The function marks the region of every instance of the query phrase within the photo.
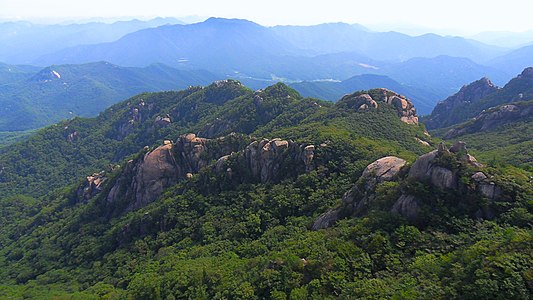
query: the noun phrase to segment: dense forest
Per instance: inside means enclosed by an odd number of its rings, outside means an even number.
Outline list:
[[[0,149],[0,298],[22,299],[346,299],[531,299],[533,288],[533,174],[526,158],[505,159],[509,152],[504,143],[483,150],[479,140],[509,135],[511,126],[465,136],[468,144],[456,143],[461,137],[444,142],[429,135],[408,99],[385,89],[355,92],[334,103],[304,97],[282,83],[254,92],[236,81],[226,79],[204,87],[192,87],[182,91],[141,94],[113,106],[94,118],[76,118],[45,128],[19,142]],[[390,157],[401,163],[382,174],[372,167]],[[315,226],[318,221],[335,213],[337,217],[326,226]],[[524,122],[516,135],[527,135],[531,122]],[[469,152],[470,142],[476,149]]]

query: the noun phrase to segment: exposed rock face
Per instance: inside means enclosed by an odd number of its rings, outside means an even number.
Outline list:
[[[488,131],[504,124],[521,120],[531,120],[533,117],[533,101],[510,104],[500,106],[484,111],[470,122],[451,129],[446,134],[443,138],[448,139],[455,138],[465,134]]]
[[[179,137],[175,144],[170,141],[165,141],[165,143],[154,150],[145,154],[143,158],[136,161],[130,161],[123,171],[121,176],[117,180],[107,197],[107,201],[111,203],[115,202],[121,198],[126,198],[128,203],[127,211],[138,209],[152,202],[159,197],[164,189],[175,184],[179,181],[191,178],[192,174],[196,173],[202,168],[207,166],[211,160],[224,154],[230,153],[237,150],[235,145],[230,142],[226,145],[222,139],[215,140],[222,145],[219,149],[225,153],[207,153],[210,140],[197,137],[193,134],[187,134]]]
[[[260,141],[255,141],[248,145],[244,151],[244,159],[253,177],[259,178],[262,183],[271,182],[278,178],[281,166],[287,161],[303,163],[305,170],[309,172],[315,168],[313,164],[315,145],[301,146],[294,142],[278,139],[269,140],[264,139]]]
[[[406,164],[406,160],[396,157],[392,156],[388,156],[377,160],[366,167],[362,174],[361,179],[365,181],[365,185],[366,189],[373,189],[377,183],[380,183],[386,181],[391,181],[396,178],[401,168]]]
[[[143,158],[139,162],[135,164],[131,160],[127,165],[124,176],[118,179],[117,184],[115,184],[108,195],[107,201],[111,203],[115,202],[118,198],[124,195],[129,200],[127,210],[134,210],[143,207],[156,199],[162,192],[167,187],[177,182],[181,174],[173,154],[174,144],[167,144],[159,147],[152,151],[145,154]],[[131,175],[131,182],[127,182]]]
[[[411,101],[400,95],[386,89],[381,88],[371,90],[366,93],[362,93],[360,92],[345,96],[338,102],[340,106],[355,109],[359,111],[364,111],[370,108],[378,108],[380,102],[384,102],[395,107],[401,120],[402,121],[408,124],[418,124],[418,116],[416,115],[416,111]]]
[[[336,221],[337,221],[347,216],[344,212],[346,211],[342,205],[341,207],[327,211],[327,212],[319,216],[314,222],[311,229],[314,230],[318,230],[330,227],[334,225]]]
[[[207,138],[212,138],[220,135],[226,132],[230,132],[233,127],[233,126],[230,121],[220,119],[216,119],[213,123],[206,124],[206,125],[200,132],[201,135],[206,137]]]
[[[476,184],[477,190],[478,190],[480,194],[489,199],[494,199],[498,198],[501,194],[502,193],[501,189],[488,179],[488,177],[482,172],[476,172],[471,178]]]
[[[169,126],[172,122],[170,116],[167,114],[165,117],[157,116],[154,122],[154,125],[159,128],[165,127]]]
[[[391,212],[394,213],[399,214],[409,219],[414,219],[417,217],[420,207],[419,203],[415,196],[402,194],[394,204],[392,208],[391,207]]]
[[[114,125],[117,131],[116,139],[121,140],[123,139],[134,130],[134,128],[140,125],[143,121],[147,119],[148,112],[154,108],[153,102],[152,104],[146,104],[143,99],[140,99],[138,103],[134,104],[129,103],[130,107],[129,111],[120,122]]]
[[[305,147],[304,146],[304,150],[302,154],[302,158],[306,167],[306,172],[309,172],[313,170],[315,166],[314,167],[313,161],[314,157],[315,147],[314,145],[309,145]]]
[[[312,226],[313,230],[323,229],[333,225],[338,219],[351,215],[358,215],[363,212],[368,203],[372,201],[374,197],[373,192],[377,184],[386,181],[392,181],[397,179],[401,169],[407,162],[399,157],[388,156],[377,160],[366,167],[361,177],[353,187],[343,195],[341,207],[329,211],[319,216]]]
[[[460,91],[437,104],[429,118],[425,122],[426,126],[431,129],[450,126],[462,120],[457,120],[457,116],[453,113],[459,110],[466,104],[476,102],[485,97],[497,91],[498,87],[493,84],[488,78],[485,77],[468,85],[463,86]]]
[[[495,202],[502,195],[502,190],[482,172],[477,172],[471,175],[471,184],[464,184],[459,179],[459,171],[453,168],[454,164],[446,165],[449,160],[456,160],[455,164],[480,166],[473,157],[467,153],[466,145],[462,142],[458,142],[449,149],[443,144],[439,144],[438,149],[420,156],[413,164],[407,173],[401,171],[406,161],[396,157],[385,157],[374,162],[367,166],[357,183],[348,191],[344,195],[340,206],[325,213],[316,219],[312,227],[313,231],[331,226],[339,219],[350,216],[359,216],[365,213],[372,204],[376,198],[376,187],[380,182],[401,180],[409,182],[414,181],[424,182],[432,189],[437,189],[447,191],[453,191],[460,194],[476,194]],[[415,195],[411,195],[402,188],[397,199],[391,207],[390,212],[399,214],[412,221],[417,221],[422,205],[427,205]],[[476,216],[482,218],[489,218],[493,213],[486,209],[480,209]]]
[[[203,168],[212,168],[218,174],[226,174],[229,178],[239,181],[273,182],[284,177],[287,170],[294,170],[304,172],[312,171],[314,167],[315,145],[300,145],[292,141],[278,139],[255,141],[243,148],[242,141],[242,136],[232,135],[216,139],[199,138],[194,134],[187,134],[179,137],[174,144],[170,140],[155,149],[146,153],[142,158],[128,162],[121,174],[115,181],[106,197],[107,203],[116,203],[123,198],[126,205],[120,211],[131,211],[143,207],[157,199],[165,189],[181,181],[190,179]]]
[[[67,137],[67,141],[70,142],[71,142],[75,141],[78,137],[78,135],[79,135],[77,131],[72,131],[74,132],[69,133]]]
[[[415,136],[415,140],[422,145],[429,147],[431,146],[429,143],[419,138],[416,138]]]
[[[353,101],[355,101],[356,104],[353,106],[355,107],[359,106],[359,109],[361,109],[365,110],[371,107],[374,108],[378,108],[378,106],[377,102],[373,100],[371,96],[367,94],[361,94],[363,95],[356,96]]]
[[[458,178],[453,171],[443,167],[434,164],[434,160],[439,154],[439,150],[435,150],[431,152],[423,155],[418,158],[412,166],[409,172],[409,177],[415,179],[419,181],[429,181],[431,184],[440,188],[454,188],[457,186]]]
[[[77,193],[78,201],[86,202],[87,201],[98,194],[101,190],[102,192],[103,184],[107,179],[105,172],[101,172],[92,174],[91,176],[87,176],[85,181],[83,185],[78,188]]]
[[[187,134],[180,137],[176,142],[176,152],[177,160],[179,161],[180,175],[188,173],[196,173],[202,168],[206,166],[209,162],[203,154],[207,151],[208,140],[204,138],[200,138],[193,134]]]

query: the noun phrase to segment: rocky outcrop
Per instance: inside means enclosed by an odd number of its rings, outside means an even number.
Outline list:
[[[438,103],[431,114],[424,122],[429,129],[448,127],[463,120],[458,120],[458,115],[454,112],[461,110],[466,105],[474,103],[487,96],[497,91],[498,87],[493,84],[488,78],[485,77],[461,88],[459,92]]]
[[[359,92],[344,96],[337,104],[338,106],[357,110],[358,111],[364,111],[373,108],[378,108],[380,103],[386,103],[393,106],[396,110],[401,121],[410,124],[418,124],[418,116],[416,115],[416,111],[412,102],[403,96],[386,89],[381,88],[379,89],[374,89],[367,92]]]
[[[401,168],[405,166],[406,162],[405,160],[397,157],[392,156],[388,156],[377,160],[366,167],[362,174],[361,178],[365,183],[365,189],[372,189],[379,183],[386,181],[390,181],[394,180],[397,176]]]
[[[397,214],[401,215],[411,220],[415,219],[418,215],[420,208],[419,200],[415,196],[402,194],[394,204],[391,209],[391,212]]]
[[[127,211],[140,208],[150,203],[158,197],[166,187],[176,183],[180,177],[181,173],[173,153],[174,144],[168,143],[147,153],[138,161],[129,161],[122,175],[111,189],[106,199],[109,203],[113,203],[122,197],[128,199]]]
[[[339,219],[352,215],[360,215],[375,197],[374,191],[377,184],[387,181],[392,181],[397,179],[401,170],[407,162],[399,157],[389,156],[377,160],[366,167],[356,184],[348,191],[343,196],[341,206],[335,209],[329,211],[323,214],[316,219],[312,226],[313,230],[323,229],[331,226]]]
[[[158,128],[166,127],[170,125],[172,122],[170,117],[171,116],[167,114],[165,117],[157,116],[155,120],[154,121],[154,125]]]
[[[484,111],[471,121],[451,129],[444,136],[445,139],[452,139],[460,136],[466,134],[488,131],[508,123],[524,120],[525,121],[530,121],[533,117],[533,101],[526,102],[523,102],[503,105]]]
[[[144,99],[140,99],[137,103],[133,104],[128,102],[129,110],[117,124],[115,124],[116,132],[116,140],[122,140],[128,135],[148,117],[148,112],[154,108],[154,103],[146,104]]]
[[[295,172],[309,172],[315,169],[315,145],[301,145],[294,142],[280,139],[254,141],[247,144],[242,144],[246,137],[234,134],[216,139],[199,138],[194,134],[186,134],[179,137],[176,142],[166,141],[162,145],[151,151],[147,151],[142,157],[128,162],[121,173],[115,180],[109,192],[105,197],[107,203],[112,204],[122,203],[118,210],[122,212],[135,210],[145,206],[158,198],[165,189],[181,181],[190,179],[203,169],[212,170],[217,174],[227,176],[231,181],[242,182],[258,182],[265,183],[278,181]],[[88,190],[86,199],[96,195]]]
[[[497,201],[502,194],[502,190],[481,171],[476,172],[472,175],[469,183],[461,182],[460,177],[466,166],[470,166],[478,168],[483,167],[468,152],[466,146],[463,142],[458,142],[449,149],[441,142],[438,149],[420,156],[410,168],[408,172],[404,172],[405,160],[395,157],[384,157],[368,165],[359,179],[350,190],[345,193],[340,206],[323,214],[316,219],[312,226],[314,230],[325,228],[331,226],[339,219],[350,216],[361,216],[372,206],[376,197],[376,187],[381,183],[387,181],[399,181],[400,183],[421,182],[428,186],[430,190],[436,191],[452,192],[459,195],[465,195],[485,198],[491,201]],[[388,210],[392,213],[401,215],[412,221],[417,221],[420,211],[427,204],[415,194],[411,194],[408,189],[401,188],[396,199]],[[476,217],[483,218],[490,218],[492,214],[491,210],[481,209],[476,213]]]
[[[107,181],[106,173],[103,170],[102,172],[96,173],[86,177],[85,181],[78,189],[76,193],[78,202],[86,202],[95,196],[102,191],[104,183]]]
[[[432,146],[427,142],[419,138],[415,137],[415,139],[418,143],[427,147],[428,147]]]
[[[218,160],[215,167],[218,172],[227,172],[229,167],[232,173],[239,174],[242,180],[255,180],[262,183],[275,182],[287,175],[286,172],[292,173],[301,170],[301,172],[309,172],[315,169],[314,157],[315,157],[315,145],[301,145],[289,140],[284,140],[278,139],[255,141],[246,146],[244,150],[240,153],[235,154],[236,159],[233,164],[229,164],[229,157],[223,157]],[[242,178],[249,176],[251,178]],[[243,174],[249,174],[248,176]]]

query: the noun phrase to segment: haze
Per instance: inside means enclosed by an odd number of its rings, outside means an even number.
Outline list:
[[[459,0],[437,1],[417,0],[397,1],[385,0],[363,1],[332,0],[328,1],[289,1],[281,0],[259,1],[235,0],[221,1],[209,0],[197,1],[145,0],[115,1],[102,0],[84,1],[58,0],[41,1],[33,0],[0,0],[0,19],[5,20],[57,21],[80,20],[94,18],[113,18],[136,17],[140,18],[163,17],[180,17],[193,15],[248,19],[264,25],[277,25],[281,24],[304,25],[332,22],[358,23],[383,30],[394,30],[395,26],[416,31],[423,27],[427,31],[469,34],[486,31],[510,31],[519,32],[533,29],[533,19],[529,15],[533,5],[530,1],[520,0],[508,0],[502,5],[495,5],[482,0],[469,1]]]

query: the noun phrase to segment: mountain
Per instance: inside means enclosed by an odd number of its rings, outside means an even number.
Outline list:
[[[180,66],[198,68],[207,68],[215,72],[222,71],[227,72],[245,70],[249,70],[253,67],[264,66],[269,59],[275,56],[285,55],[295,53],[295,49],[268,29],[247,20],[211,18],[204,22],[187,25],[171,25],[148,29],[129,34],[114,42],[94,45],[79,46],[63,50],[53,54],[44,56],[35,62],[42,64],[67,63],[82,63],[103,60],[121,65],[132,66],[145,66],[152,63],[163,63],[173,66]]]
[[[510,76],[503,72],[496,69],[477,64],[468,59],[459,57],[441,56],[430,58],[414,58],[402,63],[387,66],[381,69],[381,73],[386,75],[403,84],[415,86],[421,88],[425,88],[445,97],[457,91],[465,84],[473,81],[482,77],[490,77],[498,84],[503,84],[509,80]]]
[[[304,96],[317,98],[332,101],[339,99],[343,96],[357,90],[367,90],[380,87],[395,91],[408,97],[414,103],[418,113],[423,115],[430,113],[438,96],[417,88],[402,85],[388,77],[380,75],[365,74],[352,77],[346,80],[340,81],[306,81],[289,85]]]
[[[203,85],[217,78],[214,74],[204,71],[182,71],[158,64],[143,68],[129,68],[121,67],[104,62],[79,65],[59,65],[47,67],[35,73],[21,72],[8,83],[0,86],[0,91],[2,107],[0,111],[0,131],[18,131],[38,128],[58,121],[76,116],[94,116],[112,104],[141,92],[168,90],[186,87],[190,85]],[[7,74],[12,75],[17,69],[13,68]]]
[[[495,45],[500,47],[509,48],[522,47],[533,42],[533,30],[530,30],[521,32],[497,31],[483,32],[470,36],[470,38],[490,45]]]
[[[487,63],[493,67],[504,71],[510,74],[515,74],[519,72],[525,68],[533,65],[533,61],[532,57],[533,53],[533,45],[530,45],[511,51],[492,60]]]
[[[75,118],[44,129],[26,141],[22,156],[26,158],[23,162],[16,158],[21,153],[8,151],[13,147],[3,148],[0,157],[3,172],[0,177],[0,194],[5,195],[11,193],[14,184],[20,185],[14,192],[22,191],[31,194],[53,189],[100,168],[107,168],[109,163],[116,163],[146,146],[165,139],[171,139],[176,133],[196,132],[207,138],[220,136],[234,132],[250,134],[264,128],[270,131],[283,131],[284,127],[297,123],[304,119],[317,119],[308,124],[319,123],[320,115],[312,115],[316,109],[333,114],[337,109],[332,103],[322,102],[312,99],[303,100],[296,92],[282,84],[277,84],[264,90],[253,92],[234,80],[216,82],[206,88],[194,87],[178,92],[168,92],[140,95],[111,107],[94,119]],[[388,148],[403,140],[414,141],[414,135],[421,130],[418,126],[399,126],[397,130],[384,130],[392,122],[398,125],[401,116],[405,116],[401,109],[393,114],[389,111],[392,105],[380,105],[378,109],[377,118],[385,117],[388,121],[378,125],[384,127],[378,133],[372,130],[360,134],[364,137],[370,135],[380,139],[380,147]],[[352,128],[368,126],[376,120],[364,125],[359,123],[377,114],[355,113],[356,107],[351,117],[360,117],[360,121],[338,125]],[[374,98],[385,97],[392,92],[376,90]],[[408,143],[403,147],[417,149],[417,143]],[[49,165],[37,163],[43,160],[48,161],[55,167],[51,170]],[[417,117],[406,111],[405,118]],[[35,179],[47,177],[44,182]],[[29,168],[34,170],[30,173],[26,173]]]
[[[351,25],[343,23],[332,23],[312,26],[276,26],[272,28],[276,33],[296,46],[316,53],[357,52],[376,60],[393,61],[402,61],[417,57],[433,57],[441,55],[465,57],[480,63],[495,57],[499,54],[503,54],[504,49],[459,37],[445,37],[434,34],[427,34],[414,37],[396,32],[373,32],[359,25]]]
[[[0,85],[3,85],[23,80],[24,79],[28,79],[36,72],[40,70],[40,68],[31,66],[17,65],[11,65],[0,63]]]
[[[529,100],[533,98],[533,68],[525,68],[522,73],[508,82],[504,87],[499,89],[495,86],[487,79],[482,79],[464,87],[456,94],[448,98],[436,106],[431,115],[423,121],[428,124],[428,128],[441,128],[464,122],[471,118],[475,117],[484,110],[503,104],[521,101]]]
[[[389,90],[376,89],[349,94],[335,103],[306,98],[281,83],[253,92],[236,81],[225,79],[204,87],[193,87],[180,91],[141,94],[115,105],[93,119],[76,118],[42,129],[25,141],[0,149],[0,296],[19,298],[110,298],[159,299],[186,298],[271,299],[400,298],[404,297],[435,298],[488,298],[502,294],[526,298],[530,295],[529,276],[532,242],[529,234],[532,211],[528,200],[533,191],[527,170],[483,167],[466,149],[463,143],[436,146],[419,123],[411,101]]]
[[[469,103],[476,102],[489,95],[498,91],[498,87],[493,84],[488,78],[485,77],[468,85],[463,86],[460,91],[437,104],[430,116],[429,116],[423,121],[429,129],[432,129],[442,127],[447,127],[456,124],[462,120],[461,115],[465,108]]]
[[[43,55],[55,52],[65,48],[80,45],[110,42],[118,39],[125,35],[142,29],[161,26],[168,24],[177,24],[181,23],[179,20],[171,18],[157,18],[147,21],[134,20],[126,21],[121,21],[110,24],[97,22],[93,22],[82,24],[46,25],[27,22],[10,22],[0,23],[0,42],[3,46],[0,50],[0,61],[7,62],[11,64],[28,64]]]
[[[479,157],[494,163],[509,164],[526,168],[533,169],[533,142],[532,138],[533,126],[533,101],[527,101],[525,102],[514,102],[510,104],[505,104],[485,110],[473,119],[468,121],[454,126],[450,129],[441,131],[444,139],[455,141],[460,140],[465,141],[474,152],[479,153]]]
[[[263,79],[284,78],[291,80],[344,79],[365,73],[370,69],[388,64],[382,61],[400,62],[417,57],[431,58],[442,55],[465,57],[480,62],[504,53],[499,49],[464,39],[428,35],[413,37],[397,33],[382,33],[370,32],[356,26],[340,23],[301,27],[291,26],[264,27],[247,20],[211,18],[204,22],[187,25],[174,25],[142,30],[129,34],[114,42],[73,47],[42,56],[34,62],[41,65],[73,63],[84,63],[103,60],[125,66],[143,66],[158,62],[174,66],[199,68],[234,76],[250,77]]]

